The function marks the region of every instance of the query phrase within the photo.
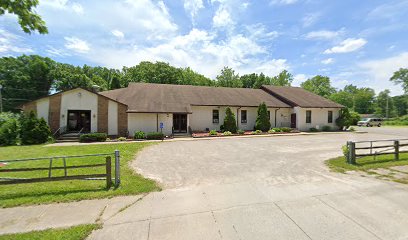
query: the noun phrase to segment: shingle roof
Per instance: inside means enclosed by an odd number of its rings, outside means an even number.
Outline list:
[[[131,83],[128,87],[99,93],[105,96],[111,98],[128,105],[128,112],[139,112],[170,113],[191,113],[191,106],[229,106],[256,107],[263,102],[269,107],[289,108],[290,106],[275,97],[260,89],[231,88],[183,85],[160,84],[144,83]]]
[[[344,106],[340,104],[334,102],[318,95],[299,87],[291,87],[279,86],[263,85],[262,88],[274,96],[287,103],[292,106],[297,106],[307,108],[343,108]]]

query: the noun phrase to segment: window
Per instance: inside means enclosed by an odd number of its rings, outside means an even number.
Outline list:
[[[333,123],[333,111],[328,111],[328,123]]]
[[[241,123],[247,123],[247,111],[245,110],[241,110]]]
[[[270,120],[270,111],[267,111],[268,115],[268,119]]]
[[[212,119],[213,117],[213,123],[219,123],[219,110],[215,110],[217,109],[213,110],[213,114]]]
[[[307,110],[306,113],[306,123],[311,123],[312,114],[311,110]]]

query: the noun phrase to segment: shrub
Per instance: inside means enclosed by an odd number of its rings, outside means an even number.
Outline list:
[[[80,137],[80,142],[105,142],[107,138],[107,134],[105,133],[89,133],[85,134],[82,134]]]
[[[263,103],[259,105],[257,112],[257,117],[255,127],[256,130],[260,130],[265,132],[269,130],[271,126],[269,117],[268,116],[267,107],[265,103]]]
[[[223,132],[224,137],[225,136],[229,136],[233,134],[229,131],[227,131]]]
[[[226,116],[225,116],[223,125],[224,129],[222,130],[227,131],[229,131],[233,133],[235,133],[237,132],[237,128],[235,116],[231,109],[228,106],[226,109]]]
[[[350,127],[349,126],[348,131],[354,132],[355,130],[355,128],[354,127]]]
[[[292,129],[288,127],[282,127],[281,130],[283,132],[288,133],[292,131]]]
[[[241,135],[245,134],[245,131],[240,129],[240,130],[237,131],[237,133]]]
[[[126,141],[128,139],[124,137],[120,137],[116,140],[121,141]]]
[[[0,145],[3,146],[15,145],[17,144],[18,132],[18,128],[16,119],[11,118],[4,122],[0,125]]]
[[[345,127],[347,129],[352,123],[352,118],[350,113],[348,109],[349,108],[344,108],[340,110],[340,115],[336,120],[336,124],[342,131]]]
[[[216,136],[218,134],[216,130],[211,130],[209,133],[210,136]]]
[[[272,131],[277,132],[282,132],[282,129],[280,128],[272,128]]]
[[[357,125],[358,121],[362,120],[361,119],[361,115],[360,117],[359,113],[352,111],[350,113],[350,125]]]
[[[160,132],[151,132],[146,134],[146,139],[153,140],[160,140],[164,139],[164,134]]]
[[[276,132],[272,129],[271,129],[269,130],[268,131],[269,134],[275,133]]]
[[[34,112],[30,112],[30,113],[21,117],[21,127],[20,131],[21,143],[26,145],[35,144],[39,144],[44,143],[48,141],[50,136],[51,136],[51,131],[45,120],[43,118],[39,119],[36,116]]]
[[[343,145],[342,147],[342,151],[345,158],[347,159],[348,157],[348,146],[347,145]]]
[[[313,127],[308,130],[311,132],[318,132],[320,131],[316,128]]]
[[[144,139],[145,137],[145,133],[142,131],[136,131],[134,135],[134,139]]]
[[[262,131],[260,130],[256,130],[251,133],[253,134],[257,134],[255,135],[262,134]]]
[[[326,125],[322,127],[322,131],[327,132],[332,130],[331,127],[331,126]]]

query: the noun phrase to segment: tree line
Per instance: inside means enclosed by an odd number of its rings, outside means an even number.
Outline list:
[[[78,87],[89,89],[97,88],[102,91],[126,87],[132,82],[139,82],[169,84],[207,86],[247,88],[259,88],[263,85],[291,86],[293,79],[293,75],[285,70],[274,76],[268,76],[262,73],[255,73],[240,75],[229,67],[224,67],[215,79],[211,79],[188,68],[178,68],[164,62],[153,62],[144,61],[132,67],[124,67],[120,70],[106,67],[84,65],[80,66],[57,62],[49,58],[36,55],[24,55],[17,57],[0,57],[0,83],[3,87],[2,94],[4,111],[17,111],[18,106],[25,102],[45,96],[53,92],[62,91]],[[318,75],[307,80],[301,84],[302,88],[337,102],[358,113],[374,113],[380,116],[389,117],[406,115],[408,107],[408,94],[391,97],[389,90],[385,90],[376,95],[375,91],[371,88],[348,85],[338,90],[331,86],[330,77]],[[392,76],[390,80],[402,86],[406,93],[408,93],[408,69],[401,69]]]

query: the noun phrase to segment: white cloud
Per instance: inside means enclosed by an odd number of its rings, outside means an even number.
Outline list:
[[[63,49],[59,49],[52,46],[48,45],[46,50],[44,51],[46,51],[48,55],[52,56],[56,56],[60,57],[71,56]]]
[[[367,84],[378,92],[386,89],[390,89],[393,95],[402,94],[403,92],[402,87],[397,85],[397,86],[390,82],[389,80],[392,76],[394,72],[401,68],[407,67],[408,57],[408,52],[404,52],[400,54],[392,57],[382,59],[366,61],[358,65],[368,77],[370,80]]]
[[[66,48],[74,51],[80,53],[85,53],[89,52],[90,48],[87,42],[78,38],[74,37],[66,37],[64,38],[66,42],[65,45]]]
[[[321,63],[326,65],[334,63],[334,59],[332,58],[328,58],[323,60],[322,59]]]
[[[246,28],[249,34],[250,38],[260,41],[269,41],[279,36],[279,33],[276,31],[269,31],[265,25],[260,23],[256,24],[246,26]]]
[[[113,33],[111,34],[118,38],[121,39],[123,39],[125,37],[124,33],[116,29],[114,31],[113,29],[111,33]]]
[[[81,4],[77,3],[73,3],[71,6],[72,10],[76,13],[82,15],[84,12],[84,10]]]
[[[301,86],[299,85],[308,79],[308,77],[304,74],[296,74],[295,76],[294,74],[292,85],[295,86]]]
[[[299,0],[272,0],[270,3],[273,5],[288,5],[296,3]]]
[[[184,8],[186,12],[190,13],[191,18],[194,24],[194,20],[198,13],[200,9],[204,8],[203,1],[201,0],[184,0]]]
[[[226,8],[221,5],[217,10],[213,18],[213,26],[216,27],[224,27],[235,24],[229,12]]]
[[[344,33],[344,29],[337,31],[326,31],[328,30],[313,31],[306,34],[305,37],[306,39],[321,40],[330,40],[335,38],[339,36]]]
[[[363,47],[367,42],[365,39],[361,38],[356,39],[354,38],[348,38],[340,43],[340,44],[324,51],[325,54],[340,53],[346,53],[355,51]]]
[[[74,13],[81,15],[84,13],[84,9],[82,5],[79,3],[75,2],[71,2],[67,0],[47,0],[45,1],[41,1],[40,6],[50,7],[56,9],[70,11],[76,12]]]
[[[17,35],[16,35],[5,30],[0,28],[0,56],[4,56],[3,54],[9,55],[12,53],[22,54],[26,53],[26,54],[35,52],[34,51],[34,50],[22,43],[22,38]]]
[[[301,21],[302,21],[303,27],[307,27],[311,26],[316,23],[319,19],[321,15],[320,13],[310,13],[308,14],[304,17],[303,17]]]

